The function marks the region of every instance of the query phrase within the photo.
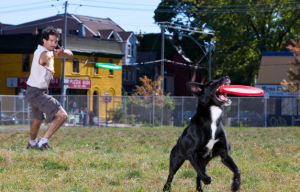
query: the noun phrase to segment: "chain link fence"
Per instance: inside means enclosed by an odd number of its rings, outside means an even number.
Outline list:
[[[149,127],[172,126],[184,126],[188,124],[191,118],[196,112],[197,97],[177,97],[135,96],[105,96],[95,95],[91,96],[73,95],[69,95],[63,98],[55,95],[54,97],[62,103],[69,116],[68,120],[65,122],[65,126],[80,127],[80,126],[99,127]],[[300,125],[300,100],[297,98],[275,98],[265,99],[261,97],[231,97],[232,103],[230,106],[224,107],[223,120],[224,125],[230,127],[264,127],[287,126],[296,126]],[[14,96],[2,95],[0,98],[0,125],[30,125],[33,120],[30,104],[26,102],[23,95]],[[47,117],[44,122],[46,125],[52,121]]]

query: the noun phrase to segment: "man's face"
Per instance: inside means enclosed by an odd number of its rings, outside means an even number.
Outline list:
[[[54,35],[49,35],[49,39],[48,40],[44,39],[43,40],[43,46],[49,50],[49,51],[53,51],[57,45],[58,41],[58,37]]]

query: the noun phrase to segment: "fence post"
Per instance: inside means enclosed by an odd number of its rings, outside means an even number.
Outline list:
[[[155,99],[154,92],[153,90],[152,101],[153,99],[152,108],[152,115],[153,113],[152,124],[154,128],[154,122],[155,108]]]
[[[268,100],[266,97],[265,102],[264,110],[265,118],[265,127],[267,127],[267,100]]]
[[[23,110],[22,111],[23,121],[22,119],[22,124],[25,124],[24,113],[25,112],[24,107],[24,96],[23,94],[22,106]]]
[[[126,127],[127,124],[127,114],[126,110],[127,112],[126,107],[126,100],[128,96],[124,96],[124,103],[125,117],[125,122],[124,120],[125,124],[125,129],[127,126]]]
[[[163,112],[164,114],[163,110],[164,100],[164,96],[161,97],[163,97],[162,100],[162,104],[161,108],[162,112],[161,119],[161,126],[163,126]]]
[[[101,103],[100,98],[100,89],[98,92],[98,128],[100,125],[100,101]]]
[[[240,110],[240,97],[238,97],[238,119],[237,124],[238,122],[238,127],[240,127],[240,122],[239,124],[240,120],[239,118]]]
[[[293,127],[294,125],[294,119],[293,121],[294,117],[293,119],[294,113],[294,98],[292,98],[292,122],[291,123]]]
[[[87,93],[86,100],[86,106],[87,110],[86,112],[84,108],[84,115],[86,115],[85,122],[85,126],[88,126],[88,122],[89,114],[88,116],[89,108],[89,96]]]

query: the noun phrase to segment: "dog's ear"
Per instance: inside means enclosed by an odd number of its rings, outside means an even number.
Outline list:
[[[197,94],[201,93],[203,91],[202,87],[203,85],[199,83],[192,82],[188,82],[190,83],[187,83],[187,85],[189,89],[192,93]]]

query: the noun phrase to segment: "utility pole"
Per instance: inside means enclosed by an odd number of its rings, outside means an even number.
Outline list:
[[[62,102],[62,107],[65,108],[65,101],[66,91],[65,84],[64,79],[65,81],[65,58],[62,58],[62,67],[61,84],[61,90],[62,100],[61,104]],[[63,41],[63,48],[66,49],[66,38],[67,22],[67,7],[68,1],[66,1],[65,4],[64,22]]]
[[[165,32],[165,28],[162,24],[161,29],[161,34],[162,38],[161,42],[162,40],[161,45],[161,75],[162,79],[161,88],[164,94],[164,45],[165,37],[164,30]]]

